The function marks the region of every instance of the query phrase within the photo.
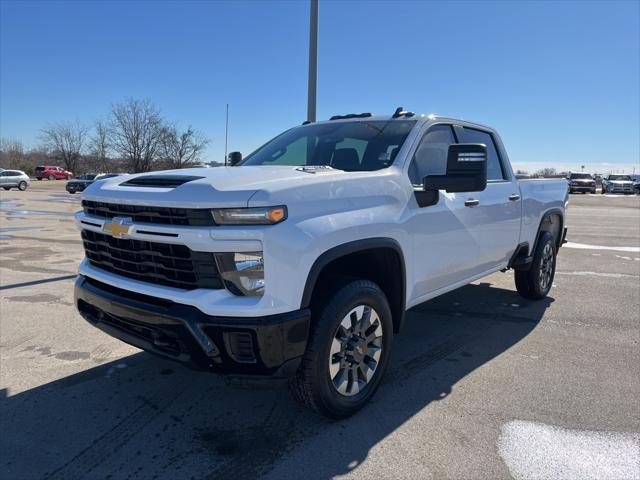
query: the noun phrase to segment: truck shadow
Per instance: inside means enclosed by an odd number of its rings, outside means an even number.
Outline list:
[[[384,382],[371,404],[352,418],[337,422],[326,421],[295,405],[285,388],[252,389],[226,385],[220,377],[193,371],[143,353],[136,354],[15,395],[0,397],[0,470],[3,478],[245,478],[329,478],[349,472],[364,462],[372,448],[418,412],[453,393],[456,383],[519,342],[537,326],[553,298],[531,303],[520,299],[514,291],[492,287],[487,283],[469,285],[410,310],[404,331],[396,338],[391,363]]]

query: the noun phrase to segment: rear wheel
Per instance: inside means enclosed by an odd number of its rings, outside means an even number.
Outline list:
[[[390,308],[386,297],[378,285],[368,280],[355,280],[341,287],[321,310],[316,318],[302,364],[296,376],[290,382],[290,388],[295,398],[304,405],[321,414],[331,418],[342,418],[352,415],[363,407],[375,392],[387,367],[393,336],[393,327]]]
[[[528,270],[515,270],[515,282],[518,293],[525,298],[535,300],[546,297],[551,288],[555,274],[556,258],[556,245],[554,237],[550,232],[542,232],[534,253],[533,260]]]
[[[48,180],[54,180],[55,178],[53,175],[49,175],[48,178]]]
[[[18,186],[19,190],[24,191],[27,189],[27,183],[24,181],[23,181],[18,184]]]

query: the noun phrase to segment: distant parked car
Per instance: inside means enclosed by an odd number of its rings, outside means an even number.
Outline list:
[[[35,176],[37,180],[41,180],[45,178],[49,180],[59,180],[63,179],[68,180],[73,176],[72,172],[70,172],[61,167],[55,166],[37,166],[35,170]]]
[[[578,192],[585,193],[589,192],[595,194],[596,192],[596,182],[592,175],[588,173],[570,173],[568,178],[569,184],[569,192],[572,193]]]
[[[633,194],[635,190],[633,181],[630,175],[611,174],[603,178],[602,187],[602,194],[607,193],[614,193]]]
[[[66,185],[66,189],[69,193],[74,194],[77,192],[82,192],[90,185],[95,181],[108,178],[114,177],[120,175],[115,173],[99,174],[92,173],[90,174],[86,174],[81,176],[76,179],[69,181]]]
[[[636,194],[640,194],[640,175],[630,175],[631,178],[634,183],[634,190]]]
[[[17,188],[22,191],[26,190],[30,183],[29,177],[25,172],[18,170],[2,170],[0,173],[0,186],[6,190],[10,190],[12,188]]]

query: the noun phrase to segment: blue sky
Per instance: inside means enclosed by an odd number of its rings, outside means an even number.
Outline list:
[[[361,112],[390,113],[399,105],[420,113],[440,113],[490,124],[499,130],[514,162],[535,167],[548,164],[571,168],[586,164],[596,169],[640,167],[640,2],[520,2],[334,1],[320,0],[318,119],[338,113]],[[206,154],[210,160],[223,158],[225,104],[230,103],[230,150],[239,149],[246,153],[289,126],[302,122],[306,115],[308,24],[308,1],[173,2],[169,1],[119,2],[37,2],[0,0],[0,135],[20,139],[30,147],[38,144],[38,130],[48,122],[60,120],[92,121],[106,115],[112,103],[131,97],[152,99],[168,119],[200,129],[213,141]]]

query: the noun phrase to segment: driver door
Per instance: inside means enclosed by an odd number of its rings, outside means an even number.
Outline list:
[[[477,232],[483,219],[468,202],[475,193],[449,193],[440,190],[438,204],[420,207],[414,197],[410,202],[407,226],[413,242],[413,290],[410,294],[410,299],[418,300],[442,289],[463,281],[481,271],[483,262],[482,248],[477,241]],[[449,145],[459,143],[450,124],[437,124],[429,127],[422,137],[410,162],[408,173],[409,179],[414,188],[422,188],[422,179],[427,175],[446,175],[447,154]]]

